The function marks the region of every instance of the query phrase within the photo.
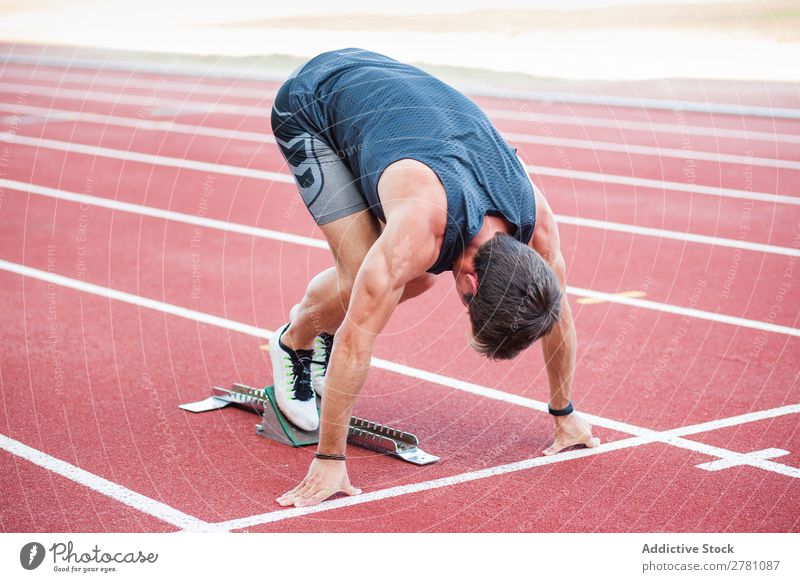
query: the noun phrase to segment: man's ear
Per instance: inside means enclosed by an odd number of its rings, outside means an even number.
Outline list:
[[[465,274],[465,280],[470,290],[470,294],[474,296],[477,294],[478,284],[478,279],[477,274],[473,273]]]

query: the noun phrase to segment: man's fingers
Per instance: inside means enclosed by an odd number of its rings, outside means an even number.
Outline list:
[[[588,448],[594,448],[600,445],[601,443],[600,439],[590,435],[587,437],[566,439],[562,440],[557,440],[549,447],[543,451],[544,455],[549,456],[557,453],[567,448],[577,445],[584,445]]]
[[[303,507],[316,505],[323,501],[337,491],[329,488],[322,488],[311,495],[300,499],[295,503],[295,507]]]
[[[342,488],[342,492],[349,496],[351,496],[358,495],[362,493],[362,490],[351,485],[349,485],[343,489]]]
[[[276,499],[277,502],[283,505],[282,500],[286,500],[288,498],[295,497],[302,489],[309,487],[305,479],[292,489],[284,493]]]
[[[559,442],[554,442],[552,445],[543,451],[543,455],[548,456],[555,454],[561,451],[564,447],[560,446]]]
[[[303,507],[317,505],[337,492],[341,492],[349,496],[358,495],[362,493],[362,490],[352,486],[351,484],[337,491],[329,488],[323,488],[318,491],[307,493],[295,503],[295,507]]]

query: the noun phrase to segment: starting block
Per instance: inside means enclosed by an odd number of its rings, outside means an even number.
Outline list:
[[[232,405],[260,415],[261,421],[256,427],[256,434],[295,447],[317,444],[319,440],[319,431],[303,431],[292,425],[278,407],[272,386],[261,389],[239,384],[233,384],[230,389],[212,387],[212,395],[204,400],[178,405],[181,409],[196,413],[217,410]],[[387,426],[356,417],[351,417],[348,438],[348,442],[357,446],[393,456],[417,465],[425,465],[437,462],[439,457],[426,453],[418,445],[418,440],[415,435]]]

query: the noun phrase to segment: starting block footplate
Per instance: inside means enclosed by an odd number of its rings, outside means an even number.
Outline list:
[[[295,447],[317,444],[319,440],[319,431],[303,431],[292,425],[278,407],[274,393],[274,387],[256,388],[240,384],[233,384],[230,389],[213,387],[211,396],[203,400],[179,405],[181,409],[196,413],[218,410],[231,405],[248,410],[261,416],[261,422],[255,426],[258,435]],[[356,417],[351,417],[348,438],[348,442],[357,446],[393,456],[417,465],[425,465],[437,462],[440,458],[427,453],[421,449],[415,435],[384,425]]]

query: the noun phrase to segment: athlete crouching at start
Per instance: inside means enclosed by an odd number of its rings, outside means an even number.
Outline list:
[[[476,104],[451,87],[419,69],[362,49],[345,49],[318,55],[295,72],[278,91],[272,112],[272,128],[307,207],[329,243],[336,266],[314,276],[301,302],[290,312],[290,322],[278,329],[270,344],[276,399],[289,420],[305,431],[320,428],[319,447],[305,480],[277,500],[281,505],[312,506],[340,491],[351,496],[361,492],[350,484],[344,459],[350,413],[365,382],[375,341],[398,304],[432,288],[437,274],[452,270],[457,290],[470,315],[474,348],[492,359],[511,359],[541,337],[550,390],[549,404],[555,423],[555,440],[544,454],[553,454],[572,445],[598,446],[589,424],[572,411],[570,395],[575,363],[576,337],[570,307],[565,297],[565,267],[554,217],[544,197],[531,183],[520,161]],[[320,420],[314,392],[324,396]]]

